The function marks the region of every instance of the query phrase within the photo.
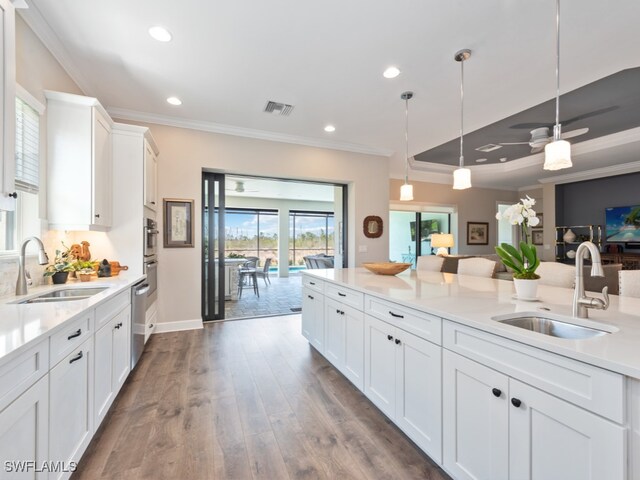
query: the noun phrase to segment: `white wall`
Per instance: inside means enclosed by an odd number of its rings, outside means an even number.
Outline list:
[[[315,180],[348,185],[348,232],[349,266],[356,266],[363,262],[384,260],[388,255],[388,239],[386,235],[377,239],[367,239],[362,232],[362,220],[368,215],[377,215],[388,221],[388,158],[231,136],[154,124],[148,124],[159,148],[158,169],[160,198],[182,198],[195,200],[195,225],[196,237],[195,248],[159,249],[159,313],[161,322],[201,319],[201,215],[201,186],[203,169],[227,173],[307,180]],[[160,218],[160,229],[164,227]]]

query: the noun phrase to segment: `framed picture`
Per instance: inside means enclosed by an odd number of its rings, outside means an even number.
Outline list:
[[[532,243],[535,245],[543,245],[543,230],[541,229],[534,229],[536,230],[532,230]]]
[[[536,215],[539,220],[539,224],[537,226],[538,228],[542,228],[544,226],[543,223],[543,214],[541,213],[537,213]]]
[[[467,222],[467,245],[488,245],[488,230],[489,226],[488,222]]]
[[[163,199],[164,239],[164,248],[194,247],[194,230],[193,217],[194,201],[182,199]]]

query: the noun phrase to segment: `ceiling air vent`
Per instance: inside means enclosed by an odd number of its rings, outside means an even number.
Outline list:
[[[276,115],[288,116],[294,110],[294,106],[287,104],[270,101],[267,102],[264,112]]]
[[[489,152],[502,148],[502,146],[500,145],[492,144],[489,144],[482,146],[475,149],[476,151],[485,152]]]

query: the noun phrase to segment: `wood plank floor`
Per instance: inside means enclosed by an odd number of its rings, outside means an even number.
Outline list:
[[[300,333],[300,315],[285,316],[207,324],[203,330],[153,335],[134,373],[130,376],[80,463],[73,479],[270,479],[449,479],[446,475],[332,366],[307,343]]]

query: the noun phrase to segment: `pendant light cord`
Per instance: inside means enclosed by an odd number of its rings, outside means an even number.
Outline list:
[[[408,129],[409,124],[408,109],[408,105],[409,99],[408,95],[405,99],[405,141],[406,153],[405,160],[406,158],[405,165],[405,184],[409,183],[408,182],[409,155],[408,144],[409,146]]]
[[[461,105],[461,113],[460,118],[461,116],[460,129],[460,168],[464,168],[463,145],[463,130],[464,108],[464,63],[465,59],[464,58],[460,61],[461,67],[461,85],[460,89]]]
[[[556,98],[555,121],[556,119],[554,130],[554,141],[561,140],[560,135],[559,108],[560,86],[560,0],[556,0]]]

